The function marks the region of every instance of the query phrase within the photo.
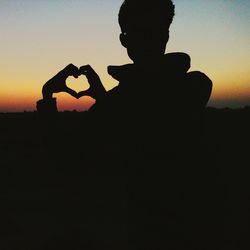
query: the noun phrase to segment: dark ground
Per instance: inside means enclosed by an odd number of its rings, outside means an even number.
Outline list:
[[[55,140],[53,145],[48,146],[48,135],[46,129],[49,125],[40,121],[36,113],[0,113],[0,147],[1,185],[0,250],[70,249],[138,249],[137,245],[143,246],[142,249],[153,249],[151,245],[155,242],[162,242],[154,249],[249,249],[250,195],[249,144],[250,140],[250,107],[236,110],[207,108],[205,117],[204,150],[204,155],[198,168],[184,163],[180,169],[166,168],[163,174],[152,174],[145,178],[134,177],[111,170],[105,174],[97,174],[93,165],[103,162],[108,163],[111,156],[117,153],[116,149],[111,149],[98,156],[92,155],[91,161],[85,160],[86,152],[81,148],[85,142],[77,139],[81,133],[87,133],[78,122],[79,117],[84,117],[84,113],[65,112],[60,114],[70,134],[59,141]],[[46,151],[46,146],[51,147],[65,143],[65,149],[50,158],[50,150]],[[138,222],[127,227],[130,216]],[[156,162],[158,164],[166,164],[165,159]],[[77,145],[69,144],[76,139]],[[159,230],[151,228],[157,224]],[[67,147],[72,154],[67,155]],[[148,213],[155,214],[148,218]],[[167,211],[165,216],[161,209]],[[146,233],[138,233],[144,229]],[[148,222],[143,225],[146,217]],[[127,202],[129,195],[131,203]],[[135,200],[138,195],[140,201]]]

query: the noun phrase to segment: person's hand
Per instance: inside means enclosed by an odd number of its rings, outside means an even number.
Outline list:
[[[98,75],[93,69],[90,65],[84,65],[86,66],[81,66],[79,69],[79,75],[85,75],[87,79],[90,86],[87,90],[79,92],[78,94],[78,98],[82,97],[87,95],[92,97],[97,100],[101,99],[104,95],[105,95],[106,91]]]
[[[66,80],[69,76],[73,76],[76,78],[78,78],[79,74],[79,68],[72,64],[69,64],[55,76],[45,83],[42,89],[43,99],[45,99],[52,98],[53,94],[54,93],[65,92],[71,95],[76,98],[78,98],[78,96],[77,92],[69,88],[66,84]]]

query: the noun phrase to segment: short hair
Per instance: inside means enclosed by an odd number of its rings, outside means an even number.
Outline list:
[[[118,17],[119,24],[122,31],[126,31],[132,27],[132,29],[140,17],[150,19],[152,20],[152,23],[156,23],[168,30],[173,20],[175,13],[175,6],[171,0],[124,0],[123,4],[121,5]]]

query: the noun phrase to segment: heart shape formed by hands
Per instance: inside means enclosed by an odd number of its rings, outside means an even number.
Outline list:
[[[95,99],[100,98],[104,95],[106,91],[102,84],[100,79],[98,75],[93,69],[90,65],[86,65],[79,68],[72,64],[70,64],[67,66],[56,75],[47,82],[45,84],[42,91],[43,93],[43,98],[51,98],[53,93],[65,92],[69,94],[78,99],[79,98],[83,96],[90,96]],[[68,77],[72,76],[75,78],[77,78],[82,75],[86,76],[87,79],[89,84],[89,88],[86,89],[77,93],[76,91],[72,89],[67,86],[66,81]]]
[[[84,76],[88,79],[86,75],[86,72],[83,71],[81,67],[79,68],[72,64],[70,64],[64,69],[67,77],[65,81],[65,85],[66,87],[65,92],[69,93],[69,94],[78,99],[82,96],[88,94],[87,90],[90,88],[90,84],[88,82],[86,85],[86,82],[84,78]],[[79,85],[80,82],[84,84],[82,85],[85,85],[85,88],[80,88]],[[67,87],[71,84],[71,88]],[[74,83],[72,87],[72,82]],[[78,94],[81,93],[81,96]],[[78,90],[78,92],[75,91]]]
[[[86,91],[90,86],[85,76],[81,74],[82,75],[80,75],[76,77],[72,76],[68,76],[66,79],[66,86],[73,90],[77,93],[79,93],[81,91]]]

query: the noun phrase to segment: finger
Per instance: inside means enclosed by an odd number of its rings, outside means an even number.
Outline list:
[[[64,69],[68,69],[66,70],[71,69],[78,69],[76,65],[75,67],[75,65],[71,63],[67,65]]]
[[[95,86],[95,87],[100,85],[101,87],[102,85],[101,81],[98,75],[90,65],[84,65],[86,66],[81,66],[80,69],[81,73],[85,75],[88,80],[88,81],[91,86]]]
[[[91,75],[95,74],[97,75],[97,74],[94,70],[90,65],[84,65],[85,66],[81,66],[79,69],[82,74],[93,74]]]
[[[78,96],[77,92],[67,87],[64,89],[64,93],[65,92],[76,98],[78,97]]]

